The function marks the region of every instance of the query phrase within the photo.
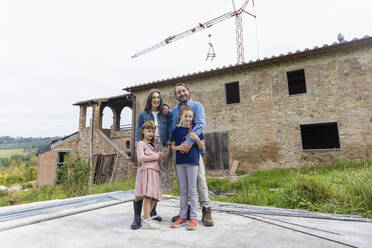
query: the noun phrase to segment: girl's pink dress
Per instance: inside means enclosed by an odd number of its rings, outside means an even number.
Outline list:
[[[160,168],[159,166],[160,152],[157,151],[158,146],[156,144],[154,149],[149,143],[143,141],[139,141],[137,145],[137,157],[138,161],[141,166],[137,174],[136,182],[135,195],[139,197],[148,197],[152,198],[157,201],[162,200],[162,191],[160,177],[159,172]]]

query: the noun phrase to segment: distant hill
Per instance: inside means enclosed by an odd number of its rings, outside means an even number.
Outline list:
[[[38,148],[53,141],[62,138],[57,136],[53,137],[40,137],[36,138],[30,137],[26,138],[22,137],[16,137],[16,138],[8,136],[0,136],[0,149],[21,148],[28,148],[26,149]]]

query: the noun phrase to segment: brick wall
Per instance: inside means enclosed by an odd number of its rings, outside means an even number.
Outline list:
[[[56,155],[57,156],[55,152],[51,150],[42,154],[38,155],[38,165],[36,179],[36,185],[39,187],[45,185],[53,186],[55,182],[56,178],[57,159]]]
[[[69,142],[64,143],[53,147],[51,150],[38,155],[37,160],[38,158],[38,165],[36,179],[36,185],[39,187],[45,185],[54,186],[56,182],[57,178],[57,174],[58,152],[69,151],[70,149],[75,150],[78,142],[78,138]]]

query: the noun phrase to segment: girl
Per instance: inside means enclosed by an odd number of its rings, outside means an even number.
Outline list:
[[[170,142],[169,137],[170,129],[169,131],[171,118],[169,118],[161,112],[161,107],[163,104],[163,99],[160,91],[156,89],[151,89],[147,97],[144,110],[138,115],[135,137],[135,145],[137,146],[138,141],[140,141],[141,132],[141,128],[143,124],[147,121],[153,121],[156,126],[155,138],[155,142],[159,147],[159,151],[169,151],[162,161],[160,161],[160,179],[162,187],[165,192],[172,192],[174,188],[173,185],[173,172],[172,168],[169,164]],[[140,228],[140,222],[139,224],[140,217],[136,216],[138,211],[141,215],[142,201],[133,201],[134,219],[130,229],[136,229]],[[155,206],[151,211],[150,216],[155,220],[160,221],[163,219],[156,213],[156,203]]]
[[[170,131],[169,129],[171,125],[170,124],[171,119],[161,113],[161,108],[160,108],[163,104],[162,96],[160,91],[156,89],[150,90],[146,101],[144,110],[138,116],[136,129],[135,136],[135,146],[140,141],[141,131],[143,124],[147,121],[152,121],[156,124],[156,129],[154,141],[158,146],[160,151],[168,151],[167,155],[163,159],[160,163],[163,166],[160,166],[160,178],[163,190],[167,192],[173,191],[173,171],[170,167],[168,162],[169,160],[170,144],[169,135]],[[136,229],[140,228],[140,218],[142,206],[142,200],[137,201],[133,200],[134,219],[131,225],[131,229]],[[151,211],[150,216],[155,220],[160,221],[163,219],[156,213],[156,203],[155,206]]]
[[[197,135],[191,132],[192,128],[192,122],[194,113],[190,107],[183,106],[179,113],[179,120],[182,124],[174,129],[172,133],[172,138],[171,149],[176,151],[176,166],[177,178],[180,190],[180,216],[171,226],[175,228],[182,226],[187,222],[188,199],[190,202],[190,220],[187,229],[192,230],[196,229],[198,224],[197,215],[196,211],[198,199],[196,183],[200,155],[198,150],[203,148],[202,140],[204,139],[203,134]],[[190,132],[189,137],[196,141],[187,154],[183,154],[179,152],[182,143]]]
[[[154,122],[150,121],[145,121],[141,128],[140,135],[140,140],[137,145],[137,157],[140,168],[137,175],[135,192],[136,200],[137,202],[143,199],[144,219],[142,226],[145,229],[160,229],[160,226],[152,221],[150,214],[156,203],[162,199],[162,192],[159,173],[159,160],[165,156],[165,154],[159,152],[159,146],[154,143],[156,127]],[[138,216],[140,216],[139,212]]]

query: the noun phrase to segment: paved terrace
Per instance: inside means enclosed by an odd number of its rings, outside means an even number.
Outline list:
[[[19,205],[0,208],[0,248],[36,247],[40,248],[45,247],[136,247],[239,247],[372,247],[372,221],[355,216],[319,214],[301,210],[295,210],[283,209],[217,202],[213,202],[213,217],[216,225],[212,227],[203,227],[201,221],[198,229],[194,231],[188,231],[185,226],[177,229],[170,228],[171,218],[178,213],[179,198],[171,198],[158,203],[158,214],[162,216],[161,230],[130,230],[133,215],[132,205],[133,191],[117,192],[60,200],[56,200]]]

